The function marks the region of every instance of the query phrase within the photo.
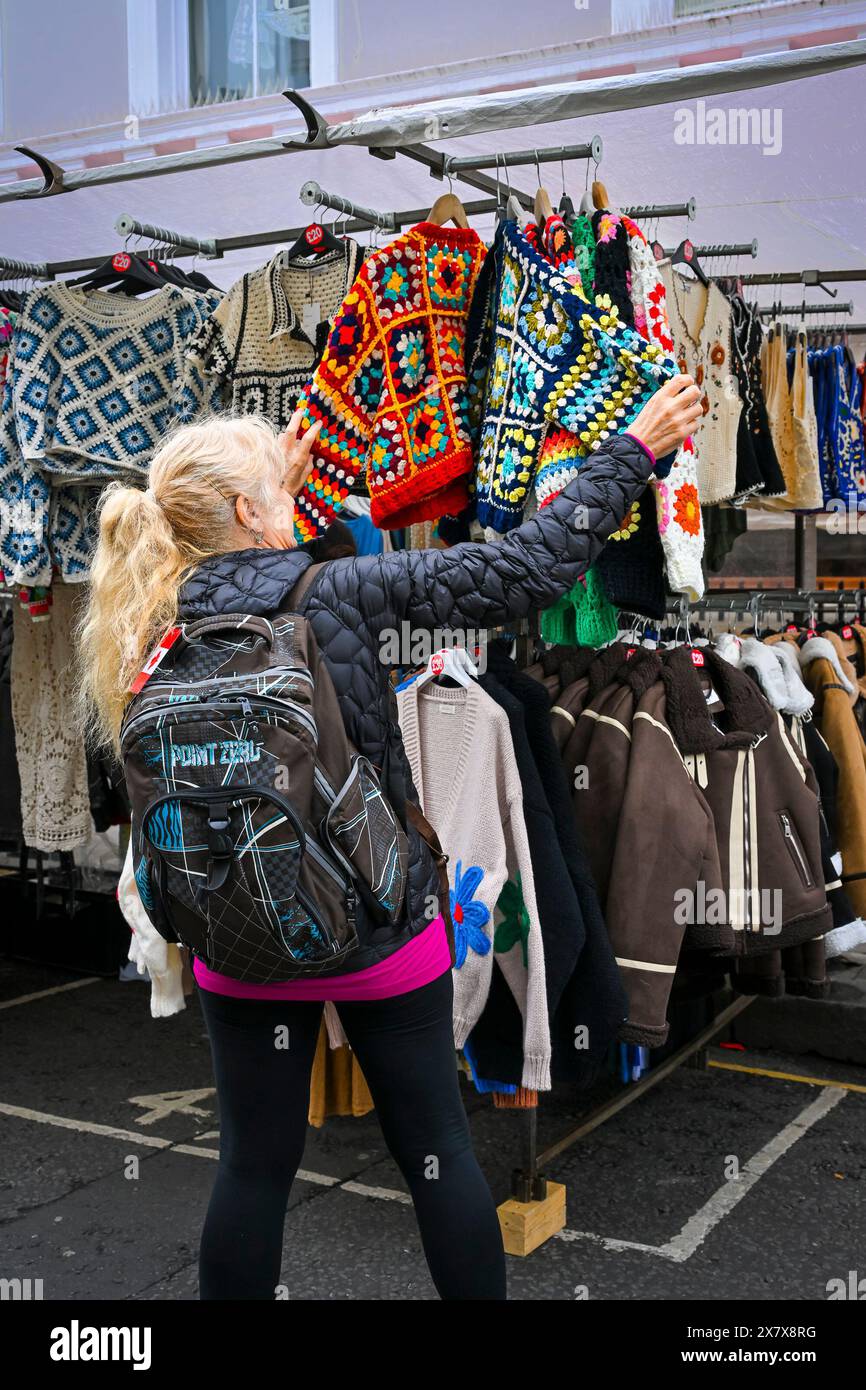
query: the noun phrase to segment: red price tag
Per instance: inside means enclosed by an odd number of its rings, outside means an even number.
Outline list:
[[[112,265],[114,269],[120,272],[125,272],[131,267],[131,257],[126,253],[121,252],[116,254],[112,260]]]
[[[810,627],[806,633],[807,638],[812,638],[818,635],[817,631],[814,627]]]
[[[850,625],[847,625],[842,628],[841,635],[844,640],[852,640],[854,635]]]
[[[444,669],[444,657],[440,654],[432,654],[430,661],[431,670],[436,676],[441,675]]]
[[[129,687],[130,693],[138,694],[164,659],[168,652],[181,635],[182,629],[178,625],[167,630],[163,637],[147,658],[141,670]]]
[[[787,633],[795,633],[799,630],[795,623],[789,623],[785,629]]]
[[[704,655],[701,651],[693,649],[691,652],[691,658],[692,662],[695,667],[703,667],[705,664],[705,660]]]
[[[324,235],[322,226],[318,224],[311,224],[304,233],[305,239],[309,245],[314,246],[318,245],[322,240]]]
[[[686,239],[683,244],[682,252],[684,259],[688,262],[690,262],[694,255],[694,247],[690,240]]]
[[[634,654],[637,648],[634,647],[628,647],[626,654],[627,659],[631,658]]]

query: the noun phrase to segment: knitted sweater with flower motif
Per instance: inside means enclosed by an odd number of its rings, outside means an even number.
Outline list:
[[[520,523],[529,488],[535,482],[539,503],[561,490],[575,473],[574,460],[567,476],[559,469],[555,480],[538,473],[541,447],[548,422],[558,424],[575,436],[582,458],[611,434],[627,427],[659,385],[677,374],[677,363],[658,346],[621,324],[616,308],[602,296],[593,303],[584,294],[576,267],[571,281],[558,271],[515,222],[500,223],[493,252],[496,272],[490,356],[482,412],[476,479],[478,520],[502,533]]]
[[[523,1066],[521,1084],[529,1089],[549,1089],[551,1049],[543,946],[523,804],[522,788],[506,712],[474,681],[466,689],[413,684],[397,692],[399,720],[405,749],[423,810],[435,828],[449,861],[450,899],[455,936],[454,997],[454,1044],[461,1048],[485,1007],[496,958],[523,1018]],[[502,890],[519,874],[525,913]],[[505,929],[497,931],[509,909],[513,909]]]
[[[296,530],[301,541],[323,532],[343,503],[354,479],[366,472],[373,522],[387,530],[461,511],[466,506],[473,465],[464,356],[466,315],[486,249],[475,231],[420,223],[367,259],[336,316],[324,355],[300,404],[307,406],[303,429],[320,419],[323,426],[314,447],[315,466],[296,503]]]
[[[658,528],[664,554],[669,590],[695,601],[702,596],[704,587],[702,566],[704,535],[698,488],[697,458],[694,442],[690,436],[680,447],[666,476],[654,479],[652,485],[656,506]],[[657,262],[640,229],[624,217],[629,234],[628,247],[632,298],[636,327],[649,341],[656,342],[665,352],[673,353],[674,343],[668,318],[665,287],[657,268]]]
[[[669,591],[697,600],[703,592],[702,558],[704,546],[703,528],[697,489],[696,461],[693,442],[689,438],[677,452],[667,473],[651,478]],[[630,217],[607,213],[607,223],[616,223],[625,235],[630,277],[630,306],[636,330],[668,356],[673,350],[673,342],[666,312],[665,289],[656,268],[655,259],[640,228]],[[536,488],[541,506],[557,495],[576,473],[587,451],[570,431],[551,427],[542,446]],[[551,239],[545,235],[541,245],[551,260]]]

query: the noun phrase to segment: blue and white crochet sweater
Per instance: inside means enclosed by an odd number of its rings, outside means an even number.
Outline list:
[[[575,470],[551,487],[539,471],[542,441],[551,422],[575,434],[584,457],[611,434],[626,429],[658,386],[680,372],[675,359],[619,321],[616,308],[602,297],[590,303],[579,284],[566,280],[532,244],[515,221],[500,224],[487,270],[493,281],[479,286],[480,310],[469,318],[474,340],[466,345],[470,370],[482,359],[486,360],[486,380],[477,405],[480,415],[476,484],[477,517],[482,524],[503,533],[520,524],[530,487],[534,486],[542,499],[564,487]]]
[[[0,412],[0,567],[7,582],[32,586],[48,586],[55,566],[64,581],[85,579],[96,534],[95,507],[103,483],[112,477],[143,474],[168,428],[177,421],[190,419],[209,406],[216,406],[215,387],[184,366],[184,346],[215,307],[216,297],[169,286],[140,301],[98,291],[78,291],[60,283],[31,290],[22,307],[11,346]]]

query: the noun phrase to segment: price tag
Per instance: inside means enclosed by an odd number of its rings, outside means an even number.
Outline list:
[[[314,342],[318,326],[322,320],[321,303],[315,302],[303,304],[301,319],[303,331]]]
[[[695,667],[703,667],[705,664],[704,654],[698,650],[692,649],[691,654],[691,658],[692,662]]]
[[[182,629],[178,625],[168,629],[160,641],[147,658],[142,668],[129,687],[130,693],[135,694],[139,693],[181,635]]]
[[[842,638],[846,640],[852,640],[854,636],[853,631],[850,625],[845,625],[841,631]]]

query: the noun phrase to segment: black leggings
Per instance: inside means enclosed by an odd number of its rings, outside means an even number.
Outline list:
[[[443,1299],[503,1299],[506,1295],[505,1264],[499,1223],[490,1190],[476,1160],[460,1092],[453,1041],[451,971],[429,984],[389,1000],[339,1003],[339,1016],[368,1083],[388,1148],[409,1184],[430,1274]],[[321,1003],[238,999],[198,990],[210,1038],[220,1111],[220,1160],[200,1245],[200,1298],[273,1300],[280,1275],[284,1221],[291,1186],[303,1155],[308,1117],[310,1078],[323,1008]]]

